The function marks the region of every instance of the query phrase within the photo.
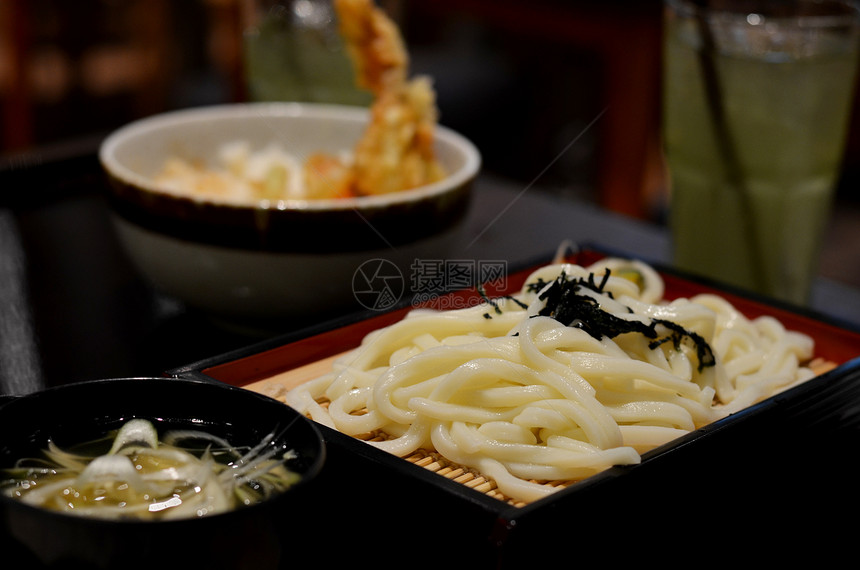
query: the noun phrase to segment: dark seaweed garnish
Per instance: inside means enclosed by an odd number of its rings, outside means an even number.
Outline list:
[[[696,351],[699,371],[715,364],[715,358],[712,350],[706,340],[696,333],[688,331],[676,323],[661,319],[652,319],[648,322],[623,319],[603,310],[593,297],[580,293],[584,289],[611,296],[611,293],[603,290],[611,272],[607,270],[600,282],[596,282],[594,273],[585,278],[571,279],[563,272],[553,283],[537,282],[528,286],[530,291],[543,291],[540,295],[540,299],[546,302],[544,308],[539,311],[538,315],[551,317],[566,326],[580,328],[598,340],[604,337],[613,338],[624,333],[639,333],[650,339],[649,347],[654,349],[666,342],[671,342],[676,349],[680,348],[682,343],[692,343]]]
[[[676,323],[667,320],[657,319],[653,321],[655,325],[659,325],[666,328],[670,331],[667,335],[657,339],[648,344],[651,349],[656,348],[662,344],[671,341],[677,351],[682,343],[691,343],[696,351],[699,362],[698,369],[700,371],[705,367],[713,366],[717,363],[714,354],[707,341],[695,332],[688,331]]]
[[[483,286],[478,285],[477,290],[482,299],[493,308],[493,312],[500,315],[502,311],[497,302],[499,298],[512,300],[523,309],[527,309],[527,305],[510,295],[500,297],[492,300],[486,293],[486,291]],[[493,317],[488,313],[484,313],[484,319],[490,319]]]

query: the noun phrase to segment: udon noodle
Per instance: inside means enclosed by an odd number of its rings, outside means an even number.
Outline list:
[[[506,497],[529,502],[557,490],[546,481],[578,481],[611,466],[639,463],[642,453],[815,376],[808,364],[814,351],[811,337],[788,330],[772,316],[748,319],[722,297],[710,293],[664,302],[664,283],[656,270],[644,263],[611,258],[589,267],[570,264],[550,264],[534,272],[518,294],[455,310],[413,309],[403,320],[368,335],[359,347],[336,360],[331,372],[286,392],[285,401],[316,421],[350,435],[382,432],[387,438],[367,442],[400,457],[425,448],[491,478]]]

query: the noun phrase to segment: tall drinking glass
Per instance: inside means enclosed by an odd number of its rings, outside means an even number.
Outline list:
[[[294,101],[345,104],[366,106],[370,104],[372,97],[369,91],[361,89],[356,85],[355,72],[341,36],[332,0],[254,0],[246,14],[243,38],[245,73],[249,98],[254,101]]]
[[[670,223],[673,239],[674,263],[678,268],[797,304],[806,303],[817,271],[821,238],[831,212],[831,205],[840,170],[853,100],[860,33],[860,11],[854,2],[801,0],[793,1],[741,0],[703,1],[665,0],[663,112],[665,153],[670,174]]]

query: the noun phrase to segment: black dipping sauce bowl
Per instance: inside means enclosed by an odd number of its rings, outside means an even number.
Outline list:
[[[19,568],[288,568],[292,553],[301,548],[302,514],[312,482],[325,463],[325,443],[313,423],[281,402],[250,391],[212,382],[166,378],[128,378],[89,381],[61,386],[18,397],[7,397],[0,405],[0,468],[12,467],[19,458],[40,456],[49,439],[66,448],[99,438],[132,418],[150,419],[159,431],[181,428],[203,430],[227,439],[233,446],[254,445],[274,430],[279,434],[275,441],[294,451],[296,457],[285,464],[301,479],[285,492],[260,503],[202,517],[164,521],[136,520],[105,520],[57,512],[29,505],[4,495],[0,500],[0,558]]]

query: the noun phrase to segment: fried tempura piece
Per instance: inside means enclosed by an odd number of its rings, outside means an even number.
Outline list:
[[[162,171],[154,179],[155,183],[180,192],[187,190],[194,194],[202,196],[221,197],[228,197],[236,191],[234,183],[218,173],[209,171],[203,164],[181,160],[172,156],[166,161]]]
[[[337,157],[321,153],[316,153],[309,156],[303,166],[304,185],[307,198],[312,199],[335,198],[343,198],[353,196],[353,174],[351,168]]]
[[[356,68],[357,82],[375,94],[375,99],[370,109],[370,123],[355,148],[353,171],[355,193],[361,195],[380,194],[399,191],[431,183],[445,176],[444,170],[436,158],[433,144],[437,115],[435,96],[430,79],[425,77],[408,80],[408,56],[398,29],[382,10],[376,8],[372,0],[336,0],[340,29]]]
[[[435,157],[433,146],[436,113],[435,98],[428,79],[417,78],[395,91],[387,91],[381,94],[371,108],[371,117],[367,129],[354,150],[354,181],[357,194],[379,194],[399,191],[432,183],[444,177],[444,170]]]
[[[375,7],[372,0],[336,0],[335,5],[339,20],[339,29],[355,68],[357,85],[369,90],[377,96],[390,89],[398,89],[406,82],[408,63],[408,55],[399,31],[395,23],[389,19],[383,11]]]

